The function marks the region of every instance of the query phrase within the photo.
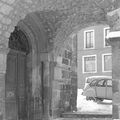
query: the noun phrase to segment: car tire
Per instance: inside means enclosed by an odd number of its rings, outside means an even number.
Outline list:
[[[90,97],[86,96],[86,99],[87,101],[90,100]]]

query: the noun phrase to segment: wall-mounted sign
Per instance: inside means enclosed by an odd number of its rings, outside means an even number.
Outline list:
[[[6,93],[6,97],[11,98],[9,97],[14,97],[15,95],[13,91],[9,91]]]

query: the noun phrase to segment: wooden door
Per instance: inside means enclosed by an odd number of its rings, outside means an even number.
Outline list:
[[[21,52],[15,51],[12,50],[8,55],[7,60],[7,66],[6,83],[6,115],[7,119],[14,120],[26,120],[27,116],[27,102],[26,85],[26,57],[25,53]]]

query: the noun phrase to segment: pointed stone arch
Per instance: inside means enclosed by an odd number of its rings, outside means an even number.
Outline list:
[[[73,33],[77,33],[77,31],[78,31],[85,28],[86,27],[92,26],[98,24],[105,24],[109,25],[108,18],[107,20],[107,15],[103,16],[97,18],[97,16],[84,16],[83,14],[83,16],[78,13],[76,14],[74,14],[70,16],[69,15],[67,19],[63,21],[60,28],[58,28],[58,32],[54,39],[55,43],[54,42],[55,46],[55,54],[58,55],[59,55],[60,52],[62,52],[62,49],[60,48],[64,47],[65,42],[69,36],[73,34]]]

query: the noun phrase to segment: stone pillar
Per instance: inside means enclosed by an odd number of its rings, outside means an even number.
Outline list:
[[[113,119],[120,119],[120,37],[116,37],[118,38],[110,38],[109,41],[110,45],[111,43],[112,49],[112,71],[113,85]]]
[[[47,54],[47,58],[46,56],[47,60],[46,58],[43,62],[43,75],[44,73],[43,78],[43,91],[42,89],[43,93],[43,99],[44,103],[43,108],[44,112],[43,110],[43,119],[41,120],[50,120],[51,119],[50,116],[50,107],[49,109],[50,105],[50,60],[49,62],[48,57],[47,59],[48,56]]]
[[[2,50],[4,49],[0,50],[0,120],[6,120],[5,116],[6,118],[5,111],[5,81],[6,69],[7,61],[6,63],[7,59],[7,56],[8,50]]]
[[[113,86],[112,84],[113,88],[113,119],[120,119],[120,8],[118,9],[117,9],[108,13],[107,15],[108,17],[108,23],[111,29],[111,32],[108,34],[107,39],[108,37],[108,41],[112,47],[112,70]]]

